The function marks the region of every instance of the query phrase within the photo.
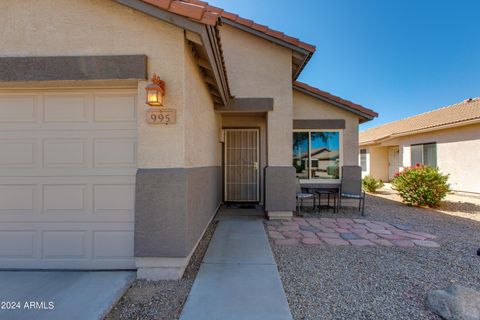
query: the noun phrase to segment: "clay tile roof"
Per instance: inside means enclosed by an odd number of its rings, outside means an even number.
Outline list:
[[[435,128],[450,125],[460,125],[467,121],[476,120],[480,120],[480,97],[465,100],[459,103],[448,106],[393,122],[388,123],[372,128],[366,130],[360,133],[359,139],[361,144],[366,144],[371,143],[397,135],[412,134],[422,130]]]
[[[346,100],[327,92],[311,86],[305,83],[298,81],[294,81],[293,85],[300,88],[333,101],[345,106],[348,108],[358,111],[361,113],[373,118],[378,116],[378,113],[370,109],[364,107],[358,104],[356,104],[348,100]]]
[[[160,8],[185,17],[198,22],[208,25],[216,25],[219,18],[227,19],[246,27],[251,28],[289,44],[303,49],[311,53],[315,52],[315,46],[301,41],[295,38],[286,35],[279,31],[271,29],[266,26],[260,25],[251,20],[243,18],[234,13],[227,12],[220,8],[210,5],[206,2],[198,0],[140,0],[142,1]]]

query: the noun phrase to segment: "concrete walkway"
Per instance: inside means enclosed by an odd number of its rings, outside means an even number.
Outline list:
[[[240,218],[230,217],[226,219],[221,219],[217,227],[185,305],[180,318],[182,320],[232,320],[249,319],[274,320],[292,319],[285,293],[278,273],[276,264],[261,219],[253,217],[249,218]]]
[[[5,309],[0,307],[0,319],[19,320],[33,319],[38,320],[60,320],[67,319],[71,320],[96,319],[102,319],[110,309],[123,294],[135,277],[135,272],[117,271],[101,271],[97,272],[77,271],[0,271],[0,302],[11,302]]]

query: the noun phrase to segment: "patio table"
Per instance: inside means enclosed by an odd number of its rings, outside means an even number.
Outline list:
[[[327,194],[329,195],[333,193],[334,197],[334,206],[332,207],[329,204],[329,199],[328,201],[327,208],[333,208],[334,212],[338,212],[338,205],[339,203],[338,198],[340,193],[341,183],[301,183],[301,188],[306,190],[308,193],[317,194],[319,195],[319,200],[318,209],[321,209],[321,194]]]

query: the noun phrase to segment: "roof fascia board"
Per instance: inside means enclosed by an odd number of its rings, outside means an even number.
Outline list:
[[[199,34],[203,42],[203,46],[206,51],[210,61],[213,65],[215,80],[218,84],[222,102],[226,105],[229,99],[229,93],[228,84],[226,79],[218,52],[218,46],[212,30],[214,27],[210,26],[206,26],[200,23],[195,22],[183,17],[156,7],[139,0],[112,0],[118,3],[151,16],[163,21],[192,32]],[[217,47],[216,50],[212,47]]]
[[[270,41],[305,55],[309,55],[311,53],[310,52],[306,50],[274,37],[268,35],[262,32],[253,29],[243,25],[236,22],[223,17],[220,17],[221,21],[226,24],[232,26],[241,30],[252,34]]]
[[[220,51],[220,47],[218,43],[217,38],[215,34],[215,27],[211,26],[205,26],[206,31],[200,35],[203,41],[206,45],[204,47],[209,57],[214,63],[212,63],[213,67],[212,71],[218,84],[219,84],[221,99],[224,105],[226,105],[231,97],[227,76],[224,67],[222,58],[222,54]]]
[[[310,52],[304,59],[301,66],[298,69],[295,73],[293,77],[294,82],[295,81],[303,70],[309,61],[311,59],[312,55]]]
[[[301,92],[313,97],[329,103],[341,108],[347,111],[351,112],[360,116],[368,121],[373,119],[373,117],[358,110],[354,109],[342,104],[335,101],[322,96],[309,91],[303,88],[293,85],[294,89]]]
[[[203,25],[199,23],[190,20],[186,18],[167,11],[161,9],[147,3],[143,2],[139,0],[113,0],[113,1],[131,8],[146,14],[154,17],[163,21],[192,32],[201,33],[203,30]]]
[[[360,145],[379,144],[398,137],[403,137],[418,134],[436,131],[453,128],[465,126],[473,124],[480,123],[480,118],[464,121],[443,125],[417,130],[410,131],[406,132],[402,132],[397,134],[393,134],[374,140],[364,141],[366,142],[360,142],[359,146]]]
[[[447,129],[464,126],[472,124],[480,123],[480,118],[475,118],[477,119],[474,119],[463,121],[448,124],[436,126],[431,127],[422,129],[409,131],[405,132],[395,133],[388,137],[388,138],[392,138],[401,137],[412,135],[419,133],[422,133],[435,131]]]

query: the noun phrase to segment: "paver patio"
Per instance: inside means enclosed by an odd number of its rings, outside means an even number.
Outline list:
[[[403,224],[391,224],[379,221],[372,221],[365,219],[335,218],[304,218],[296,217],[289,221],[264,221],[270,238],[278,245],[325,245],[342,246],[346,245],[361,246],[409,247],[415,247],[415,246],[436,248],[441,246],[433,240],[437,238],[435,235],[417,231],[414,231],[412,226]]]

